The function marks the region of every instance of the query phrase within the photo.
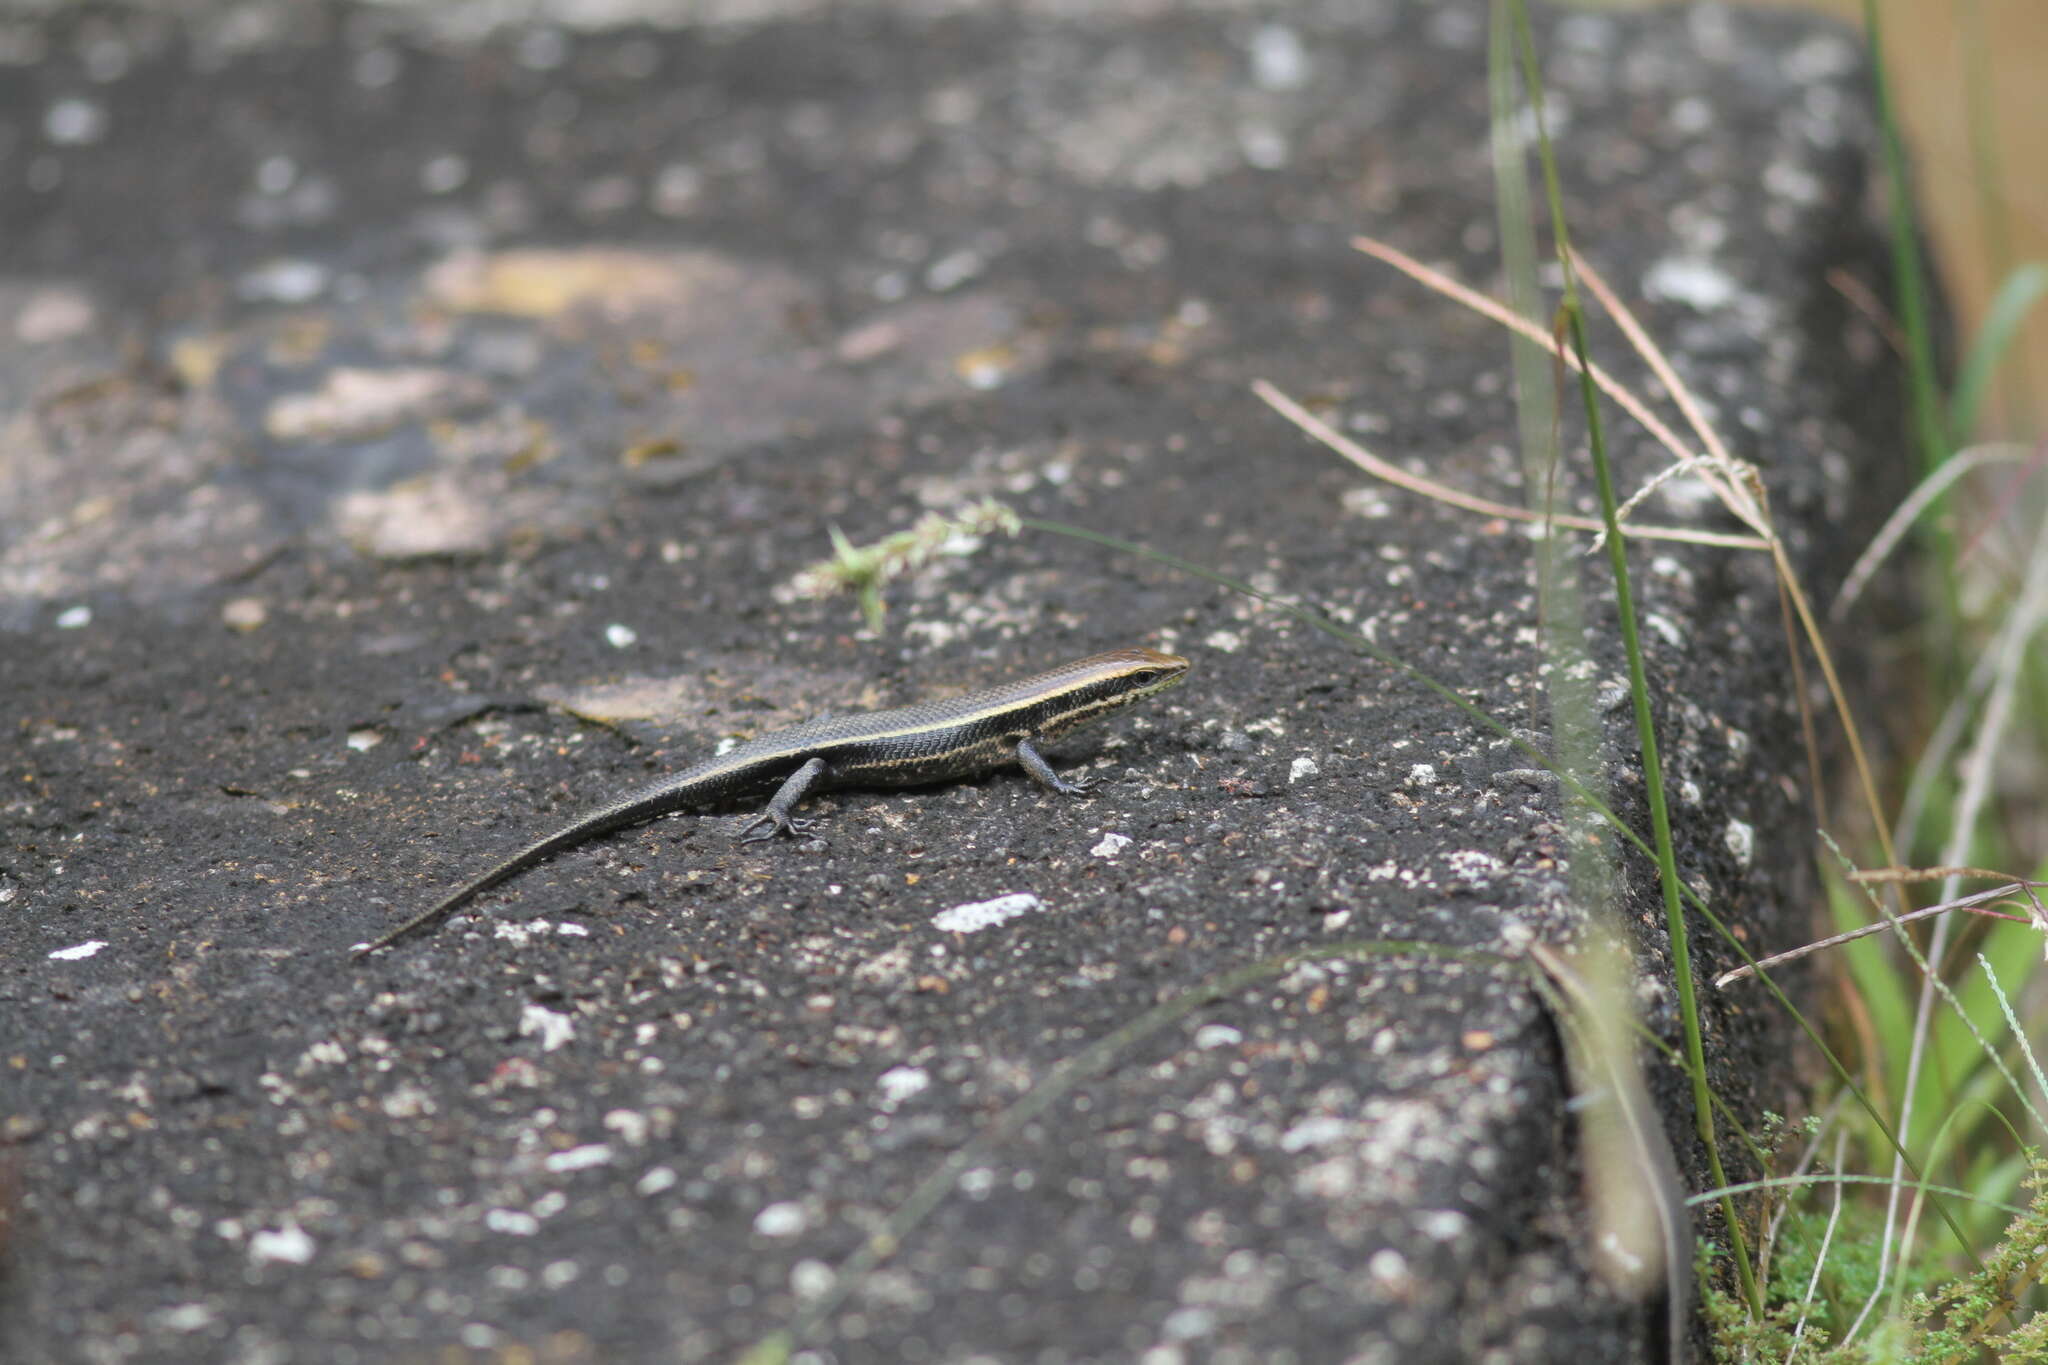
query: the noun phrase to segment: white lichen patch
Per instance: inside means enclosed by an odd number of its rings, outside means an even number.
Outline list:
[[[793,1201],[783,1201],[766,1206],[755,1216],[754,1231],[763,1236],[781,1238],[792,1237],[804,1231],[807,1224],[807,1218],[801,1205]]]
[[[575,1032],[574,1019],[569,1015],[556,1012],[538,1004],[529,1003],[523,1007],[518,1027],[519,1036],[536,1036],[540,1038],[543,1052],[553,1052],[573,1039]]]
[[[1684,644],[1684,634],[1680,627],[1669,618],[1659,613],[1652,612],[1645,614],[1643,618],[1644,624],[1658,635],[1672,648],[1682,648]]]
[[[1654,300],[1679,302],[1703,312],[1719,309],[1734,300],[1738,292],[1736,282],[1718,266],[1697,257],[1667,256],[1654,263],[1645,273],[1642,284],[1645,296]]]
[[[409,1081],[399,1085],[380,1101],[380,1107],[387,1116],[397,1120],[430,1115],[436,1112],[437,1106],[431,1093],[417,1083]]]
[[[598,1143],[583,1145],[552,1153],[544,1158],[543,1164],[548,1171],[554,1173],[564,1173],[588,1169],[609,1164],[613,1156],[612,1148],[607,1144]]]
[[[251,1260],[257,1264],[276,1263],[303,1265],[312,1259],[317,1249],[313,1239],[295,1223],[287,1222],[279,1228],[258,1230],[249,1240],[248,1251]]]
[[[930,1083],[929,1073],[922,1067],[901,1065],[884,1072],[877,1079],[877,1088],[880,1094],[880,1106],[885,1109],[891,1109],[925,1091]]]
[[[517,1210],[494,1208],[485,1213],[483,1221],[486,1228],[491,1231],[514,1236],[533,1236],[540,1230],[540,1220],[530,1213]]]
[[[1025,892],[1006,895],[986,901],[959,905],[938,913],[931,920],[931,927],[945,933],[970,933],[991,927],[1043,908],[1043,904],[1035,894]]]
[[[1744,868],[1750,865],[1754,854],[1755,834],[1753,826],[1740,820],[1731,819],[1725,829],[1723,836],[1725,846]]]
[[[348,1060],[348,1052],[339,1042],[332,1040],[322,1040],[312,1044],[303,1051],[294,1068],[294,1074],[302,1076],[323,1067],[342,1065]]]

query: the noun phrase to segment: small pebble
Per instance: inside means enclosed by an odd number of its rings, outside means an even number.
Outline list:
[[[267,622],[267,606],[261,598],[245,597],[233,600],[223,606],[221,616],[223,623],[230,628],[243,632],[254,631]]]

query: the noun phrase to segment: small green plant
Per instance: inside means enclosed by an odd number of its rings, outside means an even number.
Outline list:
[[[829,528],[835,555],[803,570],[780,592],[785,598],[824,597],[847,591],[855,593],[868,628],[879,630],[886,616],[885,587],[891,582],[943,556],[962,556],[974,553],[992,535],[1014,536],[1020,528],[1015,512],[995,499],[987,498],[959,510],[952,517],[929,513],[908,530],[892,534],[870,545],[856,546],[836,526]]]

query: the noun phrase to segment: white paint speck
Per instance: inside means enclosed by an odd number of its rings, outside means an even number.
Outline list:
[[[289,305],[303,304],[318,298],[326,292],[332,281],[332,271],[319,262],[297,258],[278,258],[256,267],[238,277],[235,285],[237,296],[251,302],[268,302]]]
[[[1305,1119],[1291,1127],[1279,1140],[1282,1151],[1296,1152],[1333,1143],[1347,1136],[1351,1127],[1345,1120],[1333,1115],[1316,1115]]]
[[[108,945],[106,941],[93,940],[71,947],[52,951],[47,955],[50,960],[73,961],[92,957]]]
[[[1448,1242],[1454,1240],[1465,1232],[1470,1220],[1459,1210],[1444,1209],[1420,1211],[1416,1216],[1417,1227],[1426,1236],[1433,1240]]]
[[[932,927],[942,932],[953,933],[969,933],[978,931],[1043,908],[1043,904],[1035,894],[1026,892],[1007,895],[987,901],[960,905],[938,913],[931,921]]]
[[[644,1197],[650,1197],[671,1188],[678,1183],[678,1176],[672,1168],[665,1166],[655,1166],[646,1171],[635,1184],[635,1192]]]
[[[1280,91],[1300,89],[1309,79],[1309,64],[1306,49],[1299,35],[1294,29],[1278,24],[1263,24],[1253,33],[1249,47],[1253,82],[1262,89]]]
[[[1408,1263],[1401,1253],[1390,1248],[1386,1248],[1374,1253],[1368,1260],[1368,1271],[1374,1278],[1383,1282],[1397,1282],[1408,1278]]]
[[[924,281],[927,288],[935,292],[946,292],[974,278],[986,269],[987,263],[981,254],[968,247],[950,253],[930,265],[925,272]]]
[[[1107,859],[1115,857],[1133,842],[1130,837],[1119,833],[1110,832],[1105,834],[1089,851],[1094,856]]]
[[[437,1107],[431,1093],[422,1086],[412,1082],[406,1082],[401,1084],[379,1102],[382,1110],[393,1119],[405,1119],[433,1114]]]
[[[631,1146],[640,1146],[646,1142],[651,1124],[645,1115],[635,1110],[620,1108],[608,1111],[603,1117],[602,1125],[607,1131],[617,1134],[620,1139]]]
[[[1232,1026],[1212,1023],[1201,1027],[1194,1035],[1194,1045],[1198,1050],[1211,1050],[1235,1046],[1243,1041],[1243,1033]]]
[[[528,1004],[523,1008],[518,1029],[520,1036],[538,1036],[541,1040],[543,1052],[552,1052],[574,1038],[574,1019],[569,1015],[552,1011],[538,1004]]]
[[[191,1332],[201,1330],[212,1324],[215,1319],[214,1311],[203,1303],[186,1303],[161,1310],[153,1316],[155,1323],[163,1329],[178,1332]]]
[[[56,617],[55,624],[60,629],[80,629],[90,624],[94,616],[89,606],[78,605],[66,609]]]
[[[1754,830],[1752,826],[1739,820],[1731,819],[1724,832],[1724,844],[1743,867],[1750,866],[1754,850]]]
[[[1729,275],[1709,262],[1700,259],[1674,256],[1662,258],[1651,266],[1645,274],[1642,285],[1645,295],[1651,299],[1681,302],[1699,311],[1710,311],[1725,306],[1736,296],[1736,285]]]
[[[495,1208],[485,1212],[484,1223],[488,1230],[515,1236],[531,1236],[538,1232],[541,1222],[531,1214],[521,1211]]]
[[[569,937],[589,937],[589,931],[587,927],[577,923],[565,922],[556,926],[555,932],[558,936]]]
[[[985,392],[999,388],[1007,381],[1012,369],[1005,359],[992,352],[981,352],[961,357],[956,363],[957,372],[965,383],[974,390]],[[957,538],[964,541],[972,538]]]
[[[32,345],[65,341],[83,335],[95,325],[97,317],[91,297],[80,290],[62,286],[40,288],[30,295],[14,317],[14,334],[19,340]]]
[[[1825,81],[1860,67],[1863,55],[1855,45],[1839,37],[1824,34],[1812,37],[1784,54],[1779,65],[1787,78],[1802,85]]]
[[[1780,199],[1802,206],[1812,206],[1821,202],[1825,193],[1825,186],[1819,178],[1800,166],[1790,162],[1779,161],[1768,164],[1761,177],[1761,183],[1767,192]]]
[[[1377,488],[1361,487],[1348,490],[1340,496],[1339,503],[1347,513],[1366,519],[1384,519],[1393,514],[1392,503]]]
[[[608,644],[617,649],[626,649],[637,643],[637,633],[630,627],[620,623],[614,623],[607,626],[604,633]]]
[[[294,1223],[287,1223],[277,1229],[262,1229],[250,1238],[248,1249],[251,1260],[259,1264],[274,1262],[303,1265],[310,1261],[315,1254],[316,1246],[312,1238]]]
[[[608,1144],[598,1143],[583,1145],[550,1154],[543,1161],[546,1170],[556,1173],[572,1172],[609,1164],[613,1155],[612,1149]]]
[[[901,1065],[882,1073],[877,1082],[884,1105],[894,1106],[915,1096],[928,1088],[930,1080],[929,1073],[923,1068],[906,1065]]]
[[[341,1065],[347,1061],[347,1051],[338,1041],[328,1039],[315,1042],[304,1051],[296,1068],[297,1073],[302,1074],[320,1067]]]
[[[260,629],[268,620],[268,606],[261,598],[251,597],[236,598],[222,606],[220,616],[224,625],[237,631],[248,632]]]
[[[61,146],[85,145],[99,141],[105,134],[110,120],[106,108],[94,101],[79,97],[68,97],[55,102],[46,110],[44,118],[44,133],[49,142]]]
[[[815,1299],[830,1291],[836,1281],[836,1272],[827,1263],[814,1259],[805,1259],[798,1262],[792,1267],[790,1282],[792,1291],[800,1298]]]
[[[754,1230],[761,1235],[772,1237],[787,1237],[797,1235],[805,1229],[807,1220],[802,1205],[793,1201],[784,1201],[769,1205],[762,1209],[754,1221]]]
[[[1644,624],[1655,632],[1672,648],[1682,648],[1684,644],[1684,635],[1679,626],[1667,617],[1659,613],[1652,612],[1644,615]]]

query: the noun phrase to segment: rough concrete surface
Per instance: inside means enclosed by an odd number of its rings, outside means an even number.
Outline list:
[[[0,1289],[6,1361],[729,1361],[818,1298],[918,1185],[1085,1048],[1220,973],[1304,948],[1399,939],[1466,951],[1297,962],[1134,1041],[1019,1129],[983,1141],[946,1195],[801,1343],[812,1361],[1516,1361],[1653,1359],[1657,1312],[1598,1279],[1558,1034],[1529,984],[1525,945],[1580,941],[1554,782],[1436,698],[1271,610],[1148,563],[1036,533],[937,560],[891,590],[886,626],[785,590],[839,530],[864,543],[981,496],[1186,554],[1343,618],[1517,728],[1544,733],[1528,538],[1511,526],[1368,483],[1259,404],[1248,385],[1267,377],[1391,459],[1478,493],[1522,496],[1503,336],[1346,246],[1365,230],[1483,285],[1496,278],[1481,4],[852,6],[740,3],[492,25],[490,8],[263,4],[13,13],[0,35],[0,1187],[13,1202]],[[1740,455],[1760,464],[1801,568],[1825,591],[1896,468],[1891,370],[1846,295],[1884,287],[1866,200],[1875,144],[1855,43],[1809,20],[1709,9],[1547,15],[1540,26],[1578,240],[1672,349]],[[1189,653],[1188,686],[1065,749],[1100,793],[1062,803],[1013,773],[912,793],[842,793],[812,803],[831,843],[735,847],[729,814],[677,816],[564,854],[419,941],[353,966],[346,950],[578,809],[738,738],[820,711],[898,704],[1131,642]],[[1632,550],[1685,875],[1755,945],[1796,936],[1807,897],[1805,782],[1773,588],[1760,555],[1646,544]],[[1739,1113],[1784,1106],[1784,1022],[1748,994],[1705,996],[1716,1083]],[[1619,884],[1652,1027],[1675,1036],[1654,870],[1625,857]],[[1645,828],[1618,656],[1596,651],[1616,800]],[[1680,1084],[1651,1066],[1683,1172],[1704,1181]],[[1683,480],[1642,515],[1732,530]],[[1665,461],[1624,423],[1615,451],[1630,490]],[[1697,924],[1702,979],[1730,956]],[[1593,633],[1614,639],[1612,598],[1594,593]]]

